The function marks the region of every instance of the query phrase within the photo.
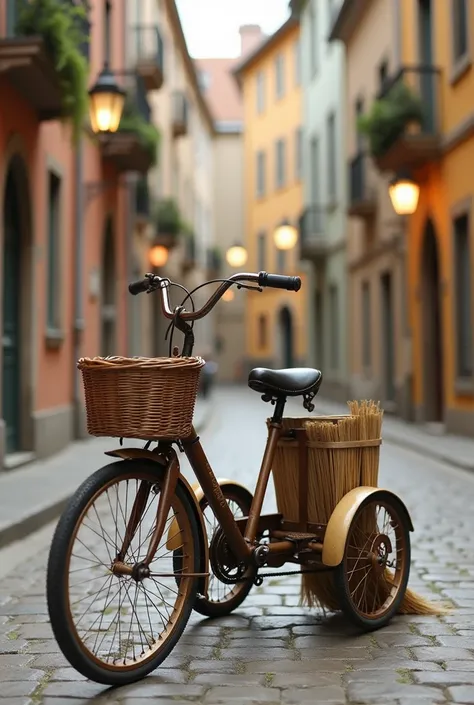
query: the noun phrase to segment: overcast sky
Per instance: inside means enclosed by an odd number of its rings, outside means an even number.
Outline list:
[[[259,24],[266,34],[272,34],[289,16],[288,0],[176,0],[179,11],[190,54],[196,58],[203,58],[234,57],[240,55],[240,37],[238,31],[240,24]]]

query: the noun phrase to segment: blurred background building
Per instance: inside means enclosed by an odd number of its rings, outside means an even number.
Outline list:
[[[62,4],[53,0],[0,2],[0,104],[1,376],[0,467],[7,469],[53,453],[85,433],[82,383],[75,364],[82,355],[168,355],[167,324],[160,315],[158,296],[129,297],[127,283],[152,270],[190,288],[241,269],[302,275],[303,287],[298,294],[282,291],[234,291],[196,328],[196,352],[217,361],[220,381],[242,382],[251,366],[317,366],[324,372],[321,396],[336,399],[379,398],[387,411],[437,431],[474,435],[474,242],[472,218],[473,90],[470,39],[474,31],[474,6],[466,0],[439,3],[432,0],[292,0],[279,30],[267,37],[258,25],[242,23],[239,56],[192,58],[175,0],[76,0]],[[212,285],[196,293],[196,306],[210,295]],[[172,302],[180,304],[186,293],[175,288]]]

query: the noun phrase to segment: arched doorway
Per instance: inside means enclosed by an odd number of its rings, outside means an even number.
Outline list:
[[[101,355],[106,356],[112,356],[117,354],[116,341],[116,288],[117,284],[116,277],[115,247],[112,217],[108,217],[105,228],[102,256],[102,274],[101,279],[102,283],[101,302]]]
[[[294,366],[293,351],[293,323],[291,311],[286,306],[281,309],[279,316],[280,340],[280,354],[281,364],[283,368],[291,368]]]
[[[424,418],[426,422],[442,422],[444,414],[444,394],[442,336],[442,320],[440,274],[440,262],[436,234],[432,221],[428,220],[425,226],[422,251],[421,268],[421,305],[423,344],[423,376]]]
[[[3,268],[2,354],[2,415],[5,425],[5,453],[10,454],[30,448],[31,397],[30,373],[31,369],[31,294],[31,215],[27,169],[22,158],[17,154],[11,158],[4,182],[3,205]]]

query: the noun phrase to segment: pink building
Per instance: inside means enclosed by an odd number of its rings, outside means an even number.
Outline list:
[[[82,382],[75,365],[80,355],[127,354],[128,238],[130,212],[129,171],[146,170],[134,135],[118,133],[99,140],[87,126],[74,145],[70,121],[60,120],[66,95],[60,83],[53,56],[47,53],[39,19],[36,27],[19,26],[16,0],[0,2],[0,324],[2,332],[0,351],[2,408],[0,414],[0,469],[12,467],[35,457],[44,457],[60,449],[84,433]],[[106,57],[104,22],[110,23],[110,65],[119,83],[134,80],[124,72],[125,36],[125,0],[110,0],[111,14],[106,13],[106,0],[92,0],[90,16],[80,22],[91,42],[72,46],[76,63],[83,56],[89,57],[87,88],[96,80]],[[69,12],[62,4],[59,12]]]

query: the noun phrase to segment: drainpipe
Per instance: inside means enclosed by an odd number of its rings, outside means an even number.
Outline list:
[[[74,335],[72,367],[73,381],[73,392],[74,438],[78,439],[84,436],[82,420],[82,403],[79,371],[77,369],[77,361],[80,356],[82,335],[84,327],[83,310],[83,261],[84,239],[83,217],[85,204],[83,176],[83,143],[81,138],[75,152],[75,244],[74,259],[75,263],[74,280],[74,320],[73,331]]]

